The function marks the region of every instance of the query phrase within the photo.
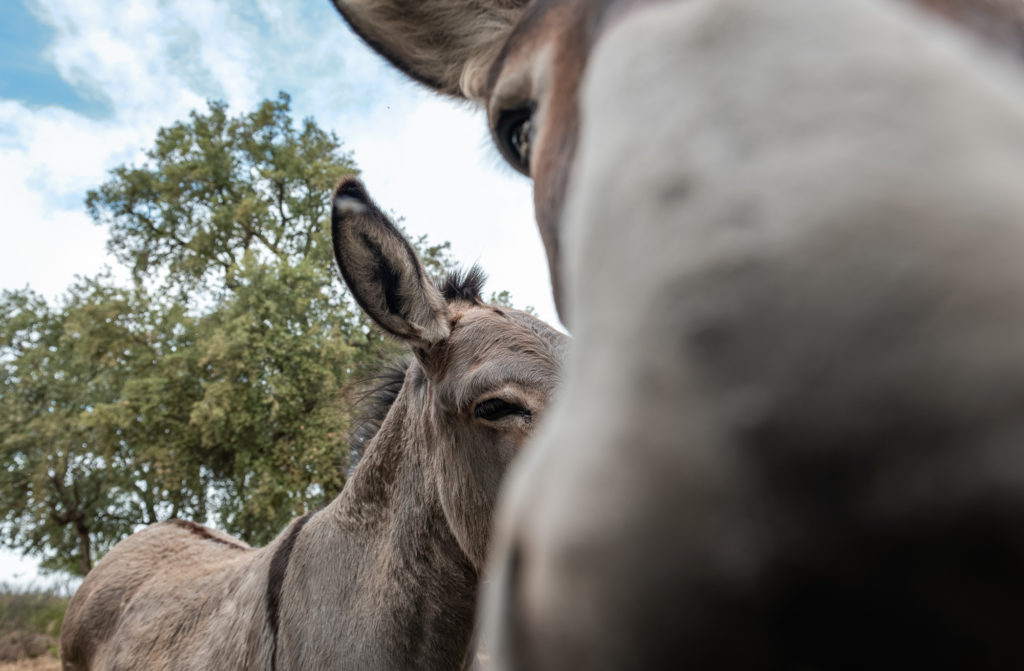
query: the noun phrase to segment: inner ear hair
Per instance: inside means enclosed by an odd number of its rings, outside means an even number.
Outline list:
[[[369,197],[363,185],[353,178],[346,178],[336,187],[332,208],[332,241],[335,257],[343,277],[357,302],[372,320],[387,332],[418,347],[428,347],[448,337],[449,331],[449,307],[441,293],[430,280],[411,245]]]

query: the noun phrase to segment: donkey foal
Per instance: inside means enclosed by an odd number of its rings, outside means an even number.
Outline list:
[[[477,587],[490,533],[493,505],[500,480],[553,393],[567,338],[526,313],[486,306],[478,296],[483,277],[477,268],[434,287],[409,244],[369,199],[360,183],[346,179],[336,191],[332,213],[334,252],[343,276],[359,304],[379,326],[408,344],[413,354],[396,395],[379,412],[379,427],[365,444],[360,464],[340,495],[323,510],[296,519],[270,545],[256,550],[226,535],[191,522],[169,521],[146,528],[117,545],[91,572],[69,604],[60,639],[64,670],[109,669],[186,670],[465,669],[474,661],[472,636]]]

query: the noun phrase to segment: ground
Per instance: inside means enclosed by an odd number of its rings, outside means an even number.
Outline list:
[[[17,662],[7,663],[0,664],[0,671],[60,671],[60,661],[48,655],[31,659],[24,659]]]

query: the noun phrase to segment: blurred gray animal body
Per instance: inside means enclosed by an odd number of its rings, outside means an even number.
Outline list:
[[[466,669],[476,657],[472,637],[476,594],[499,480],[542,412],[556,383],[565,336],[525,313],[485,305],[478,296],[483,277],[476,269],[439,287],[430,282],[414,251],[368,197],[359,182],[345,180],[336,191],[332,220],[336,257],[354,297],[380,326],[407,343],[414,354],[379,413],[379,425],[363,448],[361,461],[341,493],[327,507],[296,520],[268,546],[257,550],[222,533],[190,522],[170,521],[148,527],[116,545],[89,574],[69,604],[61,636],[63,668],[68,671],[134,669],[152,671],[386,669]]]
[[[478,102],[486,111],[495,143],[511,165],[533,178],[535,206],[561,316],[575,336],[561,395],[502,492],[492,566],[496,570],[485,599],[497,670],[680,668],[711,669],[1024,668],[1024,301],[1024,2],[1002,0],[334,0],[344,17],[367,42],[409,75],[440,92]]]

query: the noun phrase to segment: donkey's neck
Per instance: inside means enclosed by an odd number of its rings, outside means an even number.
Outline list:
[[[308,615],[328,623],[323,642],[289,656],[297,668],[320,668],[322,653],[333,648],[348,659],[333,661],[354,668],[397,669],[456,669],[466,666],[470,651],[478,575],[474,567],[459,546],[445,518],[426,459],[427,439],[412,421],[405,421],[401,408],[396,407],[366,449],[362,461],[340,495],[308,523],[296,548],[297,559],[305,547],[308,559],[293,560],[286,584],[310,592],[306,598],[322,613]]]

